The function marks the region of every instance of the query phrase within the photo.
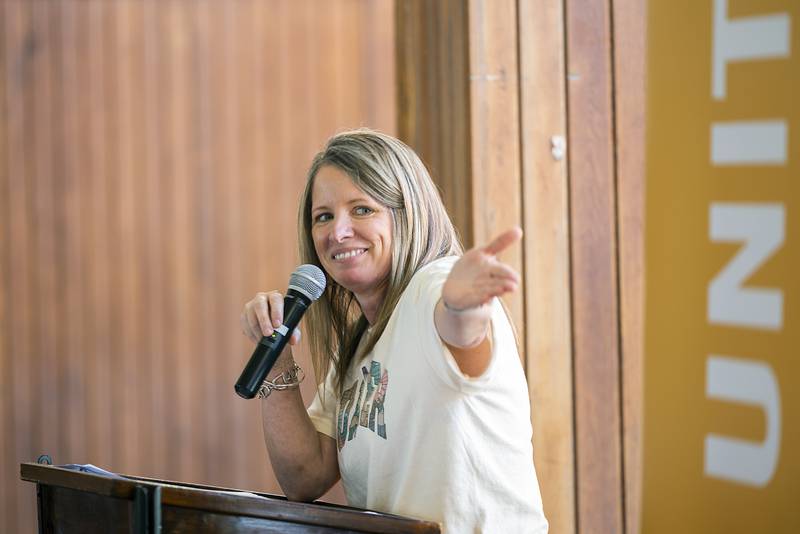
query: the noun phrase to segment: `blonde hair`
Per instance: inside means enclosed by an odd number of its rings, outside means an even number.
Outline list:
[[[461,254],[463,250],[456,231],[446,212],[437,189],[423,163],[411,148],[392,136],[366,129],[341,132],[329,139],[324,149],[313,158],[299,208],[299,244],[301,262],[315,264],[324,270],[315,249],[311,231],[312,190],[317,173],[323,166],[330,165],[346,173],[358,188],[389,210],[393,220],[392,237],[392,260],[387,282],[387,291],[368,337],[358,346],[369,325],[352,293],[328,277],[328,286],[320,299],[306,314],[306,329],[318,384],[322,381],[331,364],[335,366],[335,390],[340,396],[348,367],[356,356],[369,353],[381,335],[400,297],[415,273],[422,267],[439,258]]]

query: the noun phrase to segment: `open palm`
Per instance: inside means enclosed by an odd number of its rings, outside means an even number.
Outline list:
[[[442,292],[442,299],[450,309],[463,310],[479,307],[489,303],[491,299],[516,290],[519,283],[519,275],[514,269],[497,259],[498,254],[518,241],[522,235],[521,228],[515,227],[502,233],[485,246],[470,249],[455,263],[444,285]]]

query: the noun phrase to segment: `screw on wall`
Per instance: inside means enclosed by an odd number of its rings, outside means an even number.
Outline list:
[[[554,160],[559,161],[563,159],[566,153],[566,141],[565,137],[560,135],[550,137],[551,149],[551,153]]]

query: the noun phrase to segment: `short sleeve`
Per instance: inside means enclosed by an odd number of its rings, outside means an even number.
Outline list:
[[[335,425],[335,415],[337,403],[335,394],[334,379],[334,370],[332,365],[324,382],[318,386],[318,391],[312,403],[307,410],[312,423],[317,431],[330,437],[336,439],[337,435]]]
[[[415,276],[410,285],[407,305],[412,321],[416,322],[415,331],[419,332],[420,348],[430,366],[438,377],[451,388],[464,392],[480,390],[482,385],[489,380],[496,358],[493,350],[492,359],[486,371],[480,377],[468,377],[462,373],[457,363],[436,329],[434,320],[435,308],[441,296],[442,288],[457,257],[440,259],[420,270]],[[496,299],[493,305],[492,321],[494,325],[496,321],[496,307],[500,307],[501,315],[502,309]]]

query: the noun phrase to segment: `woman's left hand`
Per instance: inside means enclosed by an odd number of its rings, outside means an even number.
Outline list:
[[[508,265],[498,260],[495,256],[521,239],[522,231],[519,227],[514,227],[502,233],[485,246],[470,249],[455,263],[443,287],[441,298],[447,309],[454,310],[465,310],[477,308],[489,303],[491,299],[516,290],[519,284],[519,274]]]

